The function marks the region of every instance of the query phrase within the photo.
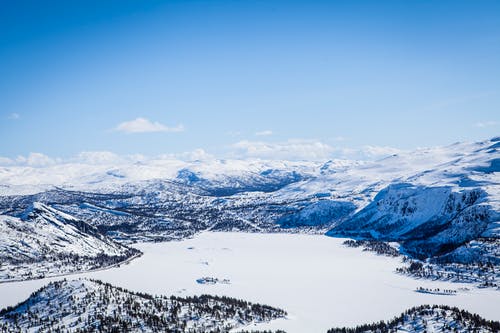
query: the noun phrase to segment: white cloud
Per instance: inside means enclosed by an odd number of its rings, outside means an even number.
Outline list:
[[[231,157],[236,158],[250,158],[296,160],[324,160],[333,158],[337,158],[361,160],[368,160],[377,159],[391,155],[405,152],[397,148],[386,146],[378,146],[370,145],[359,148],[350,148],[333,146],[317,140],[310,140],[296,139],[283,142],[250,141],[244,140],[231,145],[232,150]]]
[[[212,161],[219,158],[242,159],[255,158],[273,160],[299,160],[322,161],[334,158],[357,160],[368,160],[379,159],[391,155],[406,152],[397,148],[385,146],[375,146],[371,145],[358,148],[335,147],[317,140],[291,139],[286,141],[278,142],[252,141],[240,141],[231,145],[227,151],[221,156],[215,156],[200,148],[191,151],[153,156],[145,156],[140,154],[132,155],[120,155],[107,151],[84,151],[72,157],[62,158],[53,158],[41,153],[31,153],[27,156],[19,156],[14,159],[0,156],[0,166],[7,167],[48,167],[73,164],[110,166],[129,165],[137,163],[155,163],[165,161],[187,162],[192,161]]]
[[[118,155],[108,151],[86,151],[78,154],[74,160],[76,162],[86,164],[110,164],[120,162],[124,159]]]
[[[0,156],[0,166],[9,166],[15,164],[15,161],[9,158]]]
[[[23,156],[18,156],[16,159],[17,164],[25,165],[33,167],[43,167],[55,164],[56,163],[60,162],[61,161],[57,159],[53,159],[46,155],[41,153],[31,152],[27,157]]]
[[[18,113],[11,113],[8,117],[8,119],[15,120],[19,119],[20,118],[20,114]]]
[[[320,160],[330,158],[335,151],[335,149],[329,145],[315,140],[290,140],[283,142],[272,143],[259,141],[248,141],[244,140],[236,143],[231,146],[235,151],[234,153],[235,157],[246,158],[250,157],[255,158],[269,159],[302,160]]]
[[[362,154],[369,158],[379,158],[404,152],[404,150],[388,146],[377,146],[367,145],[369,146],[364,146],[361,150]]]
[[[156,156],[146,156],[141,154],[125,155],[120,155],[107,151],[88,151],[79,153],[75,157],[63,160],[63,163],[78,163],[92,165],[112,165],[127,164],[141,162],[155,161],[168,160],[166,161],[175,160],[187,161],[206,160],[211,160],[216,158],[204,150],[200,148],[194,150],[178,153],[161,154]]]
[[[204,161],[217,159],[211,154],[200,148],[191,151],[153,156],[147,156],[140,154],[124,155],[120,155],[107,151],[85,151],[71,157],[63,158],[53,158],[41,153],[31,153],[27,156],[20,155],[13,159],[6,157],[0,156],[0,167],[48,167],[64,165],[77,164],[93,166],[111,166],[128,165],[137,163],[161,161],[198,161],[196,160]]]
[[[185,152],[177,154],[174,154],[175,158],[177,158],[186,161],[194,161],[198,160],[202,161],[207,160],[212,160],[216,158],[211,154],[207,153],[205,150],[201,149],[196,149],[194,150],[189,152]]]
[[[263,130],[265,131],[260,131],[255,133],[256,136],[270,136],[274,133],[270,130]]]
[[[184,131],[183,125],[179,125],[174,127],[169,127],[165,125],[158,122],[153,122],[145,118],[137,118],[133,120],[120,123],[116,126],[115,130],[127,133],[135,133],[158,132],[180,132]]]
[[[481,128],[495,126],[500,124],[499,122],[495,121],[486,121],[484,122],[478,122],[474,125],[477,127]]]
[[[205,160],[214,159],[215,157],[211,154],[207,153],[205,150],[201,149],[195,149],[194,151],[186,153],[183,153],[180,158],[184,157],[185,158],[191,160]]]

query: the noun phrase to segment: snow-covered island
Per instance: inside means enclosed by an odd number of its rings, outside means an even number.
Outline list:
[[[231,283],[229,279],[220,279],[212,277],[205,277],[197,279],[196,278],[196,282],[199,284],[207,284],[211,285],[218,284],[229,284]]]
[[[283,317],[287,314],[283,310],[232,298],[203,295],[198,297],[156,296],[134,292],[95,280],[62,280],[50,283],[32,294],[29,298],[15,306],[0,310],[0,331],[6,333],[29,332],[77,332],[82,333],[99,331],[106,332],[204,332],[226,331],[252,323],[263,322]]]
[[[451,289],[443,289],[437,288],[433,289],[429,288],[419,287],[414,291],[421,293],[425,293],[437,295],[455,295],[457,292],[457,290]]]

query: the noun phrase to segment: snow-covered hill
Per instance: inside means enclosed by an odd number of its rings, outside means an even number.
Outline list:
[[[454,307],[444,306],[439,306],[422,305],[407,310],[399,316],[387,322],[382,321],[378,323],[368,324],[361,325],[353,328],[336,328],[328,330],[328,333],[344,333],[397,332],[413,332],[417,333],[432,332],[498,332],[500,329],[500,322],[486,320],[478,315]]]
[[[82,221],[42,203],[36,202],[31,205],[18,217],[0,215],[0,281],[43,277],[76,271],[93,269],[111,265],[123,261],[139,252],[120,244],[101,234],[97,229]]]
[[[227,332],[231,329],[255,322],[263,322],[283,317],[287,314],[282,310],[265,305],[255,304],[232,298],[203,295],[198,297],[178,297],[154,296],[142,293],[136,293],[95,280],[64,280],[51,283],[34,293],[25,301],[15,306],[0,311],[0,332],[9,332],[106,332]]]

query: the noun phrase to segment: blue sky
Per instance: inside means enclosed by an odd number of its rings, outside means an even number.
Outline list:
[[[119,154],[177,154],[198,149],[220,156],[235,154],[259,156],[259,152],[288,151],[300,157],[300,151],[320,149],[320,158],[338,154],[337,147],[358,149],[367,145],[403,149],[485,139],[500,134],[500,1],[189,1],[1,1],[0,9],[0,156],[13,158],[33,152],[66,158],[84,151],[109,151]]]

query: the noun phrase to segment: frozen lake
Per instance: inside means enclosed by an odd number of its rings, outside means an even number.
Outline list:
[[[224,233],[203,233],[195,238],[179,242],[137,244],[138,248],[145,252],[143,256],[122,267],[90,273],[67,276],[71,278],[83,276],[98,279],[133,290],[156,294],[188,295],[205,293],[231,296],[283,308],[289,313],[288,318],[267,324],[249,327],[249,329],[283,329],[290,333],[299,332],[324,332],[333,326],[348,326],[391,318],[409,307],[425,303],[454,305],[479,314],[488,319],[500,320],[500,292],[489,289],[475,289],[468,285],[418,280],[394,274],[395,268],[401,265],[399,260],[380,256],[357,249],[342,246],[343,239],[313,235]],[[53,279],[0,284],[0,307],[14,304],[27,298],[30,294]],[[472,290],[452,296],[424,294],[413,292],[418,285],[428,288],[455,289],[465,286]],[[231,280],[231,284],[198,284],[195,280],[205,276]]]

